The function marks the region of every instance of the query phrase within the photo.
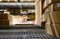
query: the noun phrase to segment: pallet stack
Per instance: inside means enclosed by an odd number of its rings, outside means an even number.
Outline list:
[[[6,14],[2,13],[1,15],[0,13],[0,27],[8,27],[9,25],[8,14]]]

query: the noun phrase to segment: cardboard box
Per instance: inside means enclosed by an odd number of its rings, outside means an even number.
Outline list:
[[[8,20],[8,14],[0,14],[0,20]]]
[[[0,21],[0,27],[8,27],[9,25],[9,20],[3,20],[5,21],[1,20]]]

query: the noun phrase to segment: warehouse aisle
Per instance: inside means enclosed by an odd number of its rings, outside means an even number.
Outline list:
[[[58,39],[54,37],[47,34],[46,34],[44,29],[35,28],[31,28],[29,29],[1,29],[0,32],[0,39]]]

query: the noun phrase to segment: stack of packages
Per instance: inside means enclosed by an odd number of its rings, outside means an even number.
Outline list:
[[[6,14],[2,13],[1,15],[0,13],[0,27],[8,27],[9,25],[8,14]]]

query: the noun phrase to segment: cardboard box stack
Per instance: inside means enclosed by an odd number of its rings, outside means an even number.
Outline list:
[[[8,14],[3,14],[5,13],[1,14],[0,15],[0,27],[8,27],[9,25]]]

